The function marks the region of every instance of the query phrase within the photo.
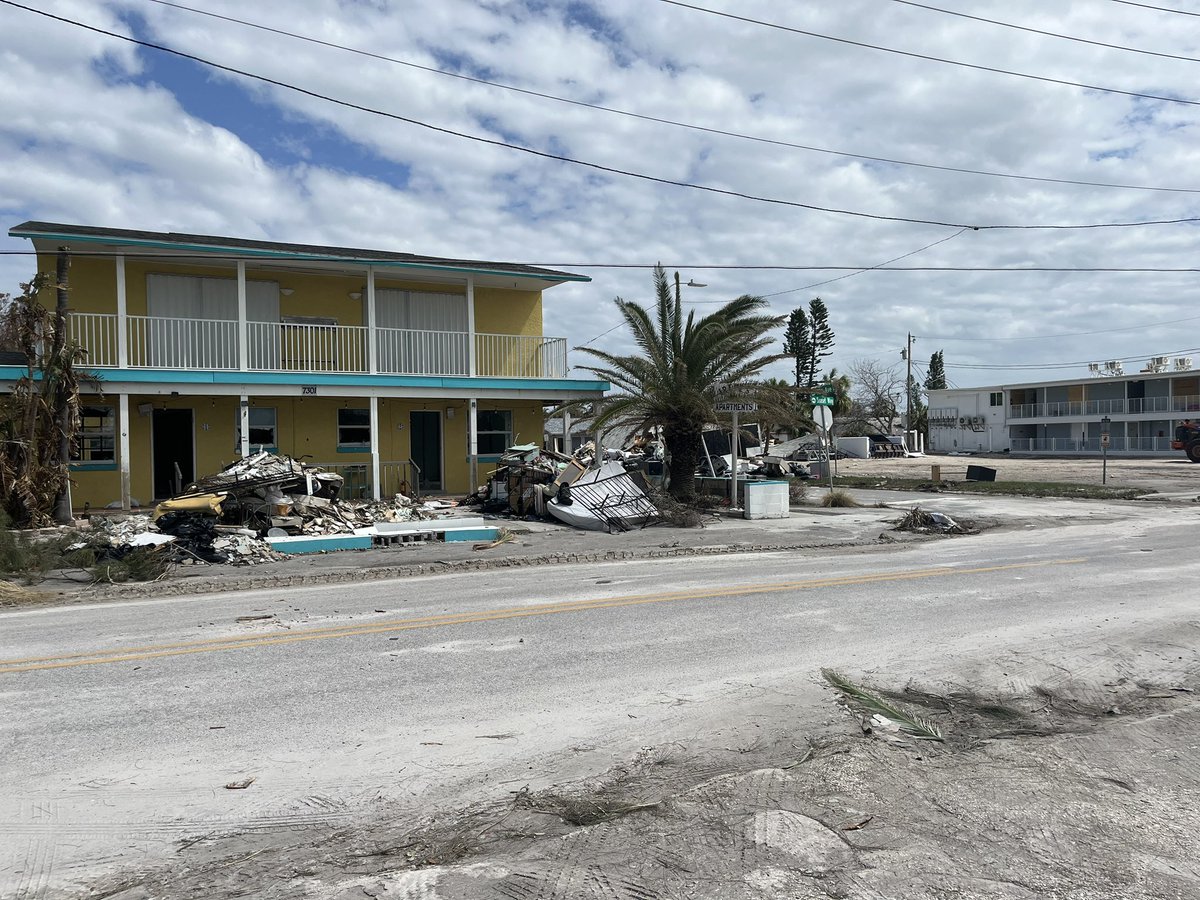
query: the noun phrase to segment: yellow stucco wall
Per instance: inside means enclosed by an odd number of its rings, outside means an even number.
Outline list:
[[[238,403],[237,397],[171,397],[130,395],[130,424],[131,496],[148,505],[154,498],[152,444],[153,409],[192,409],[196,476],[213,473],[239,458],[237,437]],[[277,451],[309,462],[331,466],[366,466],[361,476],[364,484],[372,462],[368,450],[340,451],[337,445],[338,408],[369,408],[367,398],[251,398],[251,406],[276,409]],[[467,445],[467,401],[389,398],[380,400],[380,456],[383,463],[407,461],[411,455],[409,412],[416,410],[436,411],[442,427],[443,490],[437,493],[464,495],[469,489],[469,464]],[[75,509],[82,509],[85,503],[96,509],[120,500],[120,475],[116,463],[101,470],[72,470],[72,498]],[[531,402],[488,401],[479,403],[479,409],[512,410],[514,443],[541,443],[543,426],[542,405]],[[114,397],[85,396],[84,404],[118,406]],[[480,462],[480,482],[495,463],[485,459]],[[385,489],[395,488],[385,477]]]
[[[192,409],[196,476],[214,472],[237,458],[237,397],[166,397],[160,394],[129,396],[131,496],[147,504],[154,499],[152,415],[139,413],[139,407]],[[467,440],[467,404],[465,399],[422,400],[397,396],[380,400],[380,455],[383,462],[406,461],[411,455],[409,412],[416,410],[436,411],[441,424],[444,492],[462,494],[470,488]],[[347,401],[332,398],[254,397],[251,405],[275,407],[279,452],[332,465],[371,465],[368,451],[339,452],[337,445],[337,409],[347,405],[364,408],[370,405],[365,398]],[[364,325],[364,302],[349,295],[365,292],[366,276],[312,274],[260,268],[248,260],[247,279],[277,282],[287,293],[280,296],[280,315],[333,317],[342,325]],[[482,334],[540,336],[543,328],[541,292],[478,286],[475,291],[475,330]],[[79,313],[117,313],[117,267],[114,259],[74,257],[70,271],[70,307]],[[236,278],[236,267],[229,262],[177,264],[126,258],[126,310],[131,317],[147,315],[147,275],[154,273]],[[120,472],[115,464],[73,469],[73,497],[75,508],[104,506],[120,499]],[[533,401],[487,401],[479,408],[512,410],[514,442],[541,443],[543,429],[541,404]],[[464,293],[466,287],[418,281],[377,272],[377,287],[428,292]],[[511,348],[502,341],[492,355],[494,374],[533,374],[527,366],[508,369],[508,356],[519,362],[537,351],[528,347]],[[115,328],[92,338],[97,344],[92,359],[99,363],[116,360]],[[54,275],[55,254],[43,254],[38,261],[39,270]],[[117,407],[116,396],[90,397],[85,402]],[[46,290],[41,297],[49,307],[55,304],[54,290]],[[493,465],[486,458],[480,462],[480,481]]]
[[[286,316],[320,316],[336,318],[340,325],[365,325],[363,300],[350,297],[353,292],[365,295],[365,275],[327,275],[255,268],[251,262],[247,267],[247,279],[253,281],[273,281],[293,293],[280,297],[280,314]],[[476,331],[484,334],[542,335],[542,292],[478,286],[475,291],[476,307]],[[71,308],[81,312],[116,313],[116,263],[109,259],[73,257],[69,275]],[[196,264],[181,265],[134,259],[126,259],[126,310],[131,317],[147,315],[146,276],[153,273],[236,279],[236,268],[227,264],[202,265]],[[464,294],[465,287],[377,276],[376,287],[405,290]],[[38,270],[53,275],[56,263],[53,255],[41,255]],[[43,292],[44,303],[54,305],[54,291]]]

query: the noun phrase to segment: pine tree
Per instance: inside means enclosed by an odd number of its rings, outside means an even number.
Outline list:
[[[939,350],[932,354],[929,363],[926,377],[924,381],[925,390],[941,390],[947,388],[945,373],[943,351]]]
[[[828,309],[819,297],[810,301],[808,312],[799,307],[790,314],[784,337],[784,353],[795,358],[795,387],[811,390],[821,379],[821,362],[831,355],[834,342],[834,333],[828,322]]]
[[[789,316],[784,336],[783,347],[784,353],[794,358],[795,386],[798,388],[807,383],[805,379],[808,364],[812,354],[811,345],[812,335],[809,319],[803,308],[796,308]]]
[[[809,310],[810,334],[810,361],[807,367],[808,386],[810,390],[820,379],[823,360],[831,356],[834,343],[834,333],[828,322],[828,311],[823,301],[818,297],[810,301]]]

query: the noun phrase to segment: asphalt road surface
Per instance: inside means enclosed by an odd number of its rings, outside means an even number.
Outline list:
[[[1094,505],[1096,520],[1036,527],[1036,501],[1028,525],[924,543],[818,554],[774,553],[490,571],[464,575],[15,611],[0,616],[0,898],[81,897],[98,877],[170,865],[187,842],[229,832],[276,835],[280,841],[399,811],[418,812],[602,771],[648,744],[702,733],[747,710],[764,684],[822,701],[815,674],[825,665],[852,674],[917,669],[935,658],[970,656],[1052,639],[1105,641],[1133,630],[1195,620],[1197,507],[1186,505]]]

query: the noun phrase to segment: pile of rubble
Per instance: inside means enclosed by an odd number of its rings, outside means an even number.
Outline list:
[[[338,498],[343,484],[342,476],[285,456],[259,452],[190,484],[184,492],[158,505],[152,516],[137,515],[115,520],[96,519],[117,555],[135,547],[159,545],[180,564],[210,563],[255,564],[286,558],[265,540],[267,536],[348,534],[379,522],[397,522],[433,518],[446,502],[419,504],[402,494],[385,501],[349,501]]]
[[[467,500],[481,504],[483,512],[532,518],[553,518],[573,527],[589,530],[621,531],[644,526],[660,519],[659,511],[646,496],[644,478],[639,484],[626,468],[624,451],[597,453],[594,443],[588,442],[571,456],[529,445],[514,446],[505,451],[487,483]]]

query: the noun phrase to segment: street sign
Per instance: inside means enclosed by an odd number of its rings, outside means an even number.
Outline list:
[[[753,402],[732,402],[726,401],[716,403],[716,410],[719,412],[735,412],[739,413],[750,412],[756,412],[758,408],[757,404]]]
[[[811,398],[814,406],[827,407],[831,407],[835,405],[835,398],[831,396],[815,395]]]
[[[833,421],[833,417],[830,409],[826,406],[815,406],[813,410],[813,420],[822,430],[827,432],[831,426]]]

